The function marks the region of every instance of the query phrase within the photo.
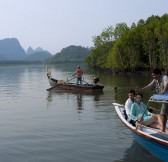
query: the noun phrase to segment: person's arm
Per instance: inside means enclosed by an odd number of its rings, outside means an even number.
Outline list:
[[[162,93],[162,94],[166,92],[166,89],[168,89],[168,85],[167,83],[164,87],[164,88],[161,93]]]
[[[71,76],[75,76],[77,73],[77,69],[74,74]]]
[[[148,86],[146,86],[140,89],[143,91],[151,88],[147,85]]]
[[[140,89],[143,90],[141,91],[152,89],[156,88],[155,87],[155,80],[152,80],[152,82]]]

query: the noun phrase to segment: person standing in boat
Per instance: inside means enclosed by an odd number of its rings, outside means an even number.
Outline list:
[[[80,67],[81,66],[77,66],[77,68],[74,75],[76,75],[77,80],[77,84],[80,84],[78,83],[82,84],[82,80],[83,72]]]
[[[161,70],[157,68],[156,68],[152,71],[152,75],[153,79],[151,83],[150,83],[146,86],[142,88],[142,91],[149,89],[153,90],[154,89],[155,89],[157,93],[161,94],[168,93],[168,75],[162,75]],[[165,132],[167,120],[168,110],[168,103],[162,103],[162,107],[160,112],[161,118],[161,124],[162,126],[161,131],[164,132]]]

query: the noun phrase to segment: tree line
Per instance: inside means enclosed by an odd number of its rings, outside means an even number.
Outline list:
[[[129,28],[126,23],[118,23],[115,27],[109,26],[103,30],[101,34],[93,37],[93,42],[94,46],[91,48],[91,52],[89,56],[87,56],[85,60],[89,66],[96,68],[113,70],[114,71],[118,71],[122,70],[127,71],[134,72],[138,70],[147,70],[152,69],[156,67],[161,68],[168,70],[168,14],[165,14],[161,17],[153,15],[146,20],[140,19],[137,24],[133,23]]]

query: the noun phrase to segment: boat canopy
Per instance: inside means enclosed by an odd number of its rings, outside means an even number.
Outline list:
[[[168,93],[164,94],[155,94],[151,97],[149,101],[155,102],[168,103]]]

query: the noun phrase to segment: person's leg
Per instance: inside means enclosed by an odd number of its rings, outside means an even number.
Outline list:
[[[82,83],[82,76],[81,78],[81,85]]]
[[[79,77],[79,81],[81,85],[82,83],[82,77]]]
[[[157,122],[161,124],[161,115],[159,114],[155,114],[151,113],[153,114],[151,115],[154,122]]]
[[[166,128],[167,119],[168,111],[168,103],[163,103],[162,106],[160,114],[161,114],[161,131],[164,132],[165,132]]]
[[[144,117],[144,120],[142,124],[146,126],[148,126],[152,128],[160,129],[161,131],[161,125],[158,121],[157,116],[157,114],[151,114],[153,115]],[[158,116],[160,116],[159,114]]]
[[[77,86],[79,83],[79,78],[77,78]]]
[[[164,132],[165,132],[166,127],[167,117],[166,115],[161,115],[161,131]]]
[[[159,123],[155,122],[152,123],[148,125],[148,126],[152,128],[161,129],[161,125]]]

